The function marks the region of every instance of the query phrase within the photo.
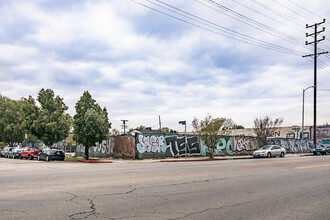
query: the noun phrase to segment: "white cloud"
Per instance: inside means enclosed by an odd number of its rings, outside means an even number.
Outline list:
[[[284,54],[249,45],[194,27],[145,8],[131,1],[87,1],[60,3],[49,1],[36,1],[3,3],[0,7],[0,79],[1,93],[14,99],[31,95],[35,97],[41,88],[51,88],[64,99],[69,108],[69,114],[75,114],[74,106],[84,91],[88,90],[101,106],[107,107],[113,127],[120,128],[121,119],[128,119],[130,127],[142,125],[157,127],[159,114],[162,118],[163,125],[178,130],[183,129],[178,120],[188,120],[188,130],[191,129],[190,122],[194,117],[203,118],[209,113],[216,117],[230,117],[237,123],[251,128],[254,118],[266,115],[273,117],[284,117],[284,125],[300,124],[301,118],[302,90],[313,83],[313,64],[298,56]],[[306,48],[301,47],[252,28],[195,2],[167,0],[166,2],[230,29],[286,47],[309,52]],[[291,26],[282,25],[244,8],[231,1],[224,1],[223,4],[261,22],[265,22],[278,30],[295,36],[305,41],[305,19],[295,17],[302,23],[301,27],[275,15],[269,15]],[[319,124],[329,122],[328,113],[330,106],[327,92],[319,92]],[[326,0],[311,2],[303,1],[310,6],[309,10],[318,11],[323,15],[329,15]],[[319,86],[328,89],[329,75],[330,68],[319,70]],[[306,123],[311,123],[310,110],[312,99],[310,90],[306,100]],[[294,16],[273,2],[266,1],[277,9]],[[246,2],[240,2],[250,7],[259,8]],[[321,58],[328,65],[329,58]],[[309,13],[316,22],[319,18]],[[295,11],[300,9],[292,6]],[[327,40],[323,45],[329,45]],[[292,29],[294,25],[298,30]]]

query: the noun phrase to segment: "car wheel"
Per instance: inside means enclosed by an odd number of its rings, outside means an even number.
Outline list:
[[[271,154],[270,151],[267,155],[268,158],[271,158]]]
[[[23,156],[19,155],[19,159],[22,159],[22,157]]]
[[[314,155],[316,155],[318,154],[314,152]]]
[[[282,151],[280,157],[282,157],[283,159],[284,155],[284,151],[283,153]]]

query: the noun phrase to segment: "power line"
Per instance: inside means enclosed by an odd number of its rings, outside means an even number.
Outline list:
[[[310,19],[307,18],[301,14],[289,8],[283,4],[277,1],[278,0],[272,0],[282,7],[288,10],[301,17],[307,20],[307,22],[310,22]]]
[[[288,27],[292,29],[294,29],[300,32],[305,34],[305,32],[299,29],[298,29],[294,26],[289,25],[289,23],[285,23],[278,20],[274,18],[264,14],[256,10],[241,3],[236,1],[237,0],[231,0],[234,2],[244,7],[245,8],[249,9],[249,10],[261,15],[276,22]],[[293,12],[302,16],[301,14],[287,7],[275,0],[273,0],[282,6]],[[304,40],[300,38],[296,38],[295,36],[295,40],[296,39],[302,43]],[[325,46],[325,48],[330,49],[329,47]],[[330,41],[330,40],[326,39],[328,41]],[[303,47],[306,48],[307,50],[307,47]],[[279,11],[278,13],[280,13]]]
[[[208,21],[199,17],[186,12],[184,13],[190,14],[190,18],[189,16],[182,15],[182,13],[175,12],[175,13],[180,15],[181,16],[197,22],[195,18],[191,18],[191,16],[193,16],[201,20],[206,21],[212,24],[213,24],[213,26],[208,25],[200,21],[197,21],[200,23],[204,25],[206,25],[214,29],[215,29],[214,24],[218,27],[218,31],[220,28],[222,32],[216,31],[215,31],[200,25],[176,16],[170,14],[142,3],[135,0],[130,0],[133,2],[152,10],[167,16],[180,21],[208,31],[228,38],[237,40],[244,43],[252,45],[279,52],[289,54],[299,55],[300,52],[292,49],[283,47],[263,41],[252,37],[229,29],[214,23]],[[168,10],[172,12],[174,12],[174,11],[167,8],[166,10]],[[159,4],[152,2],[154,5],[158,5],[159,7]],[[145,0],[150,3],[151,1],[149,0]],[[232,35],[233,34],[237,37],[233,37]]]
[[[203,0],[205,1],[212,4],[218,8],[222,10],[223,11],[220,11],[206,4],[199,1],[200,0],[194,0],[197,2],[203,5],[212,9],[228,16],[243,23],[262,31],[273,36],[278,37],[291,43],[301,46],[301,45],[303,41],[302,39],[298,39],[294,37],[279,31],[266,25],[252,19],[242,14],[230,9],[227,7],[217,2],[210,0]],[[296,41],[301,41],[301,43],[300,44]],[[232,15],[229,14],[234,14]]]
[[[296,30],[297,31],[302,32],[300,33],[305,33],[305,32],[299,29],[294,26],[292,26],[287,23],[285,23],[274,18],[263,13],[262,13],[259,11],[245,5],[235,0],[231,0],[234,2],[237,4],[238,4],[244,7],[245,8],[249,9],[249,10],[261,15],[264,17],[265,17],[271,20],[286,26]]]
[[[301,9],[305,10],[305,11],[310,13],[311,14],[315,15],[316,16],[320,19],[324,19],[322,17],[315,13],[299,5],[291,0],[285,0],[296,6],[300,8]],[[326,22],[330,24],[327,20]]]
[[[254,3],[269,11],[270,11],[275,14],[276,14],[281,17],[294,23],[298,25],[302,25],[301,24],[295,21],[296,20],[292,18],[272,8],[264,4],[259,2],[260,1],[254,0],[250,0]]]
[[[224,27],[209,21],[201,18],[185,11],[171,5],[159,0],[155,0],[158,2],[176,10],[182,12],[200,20],[204,21],[208,23],[216,26],[220,28],[224,28],[227,31],[229,31],[239,35],[241,35],[250,39],[251,39],[262,42],[263,43],[270,45],[270,43],[267,42],[247,35],[245,34],[240,33]],[[274,47],[282,49],[289,49],[273,44],[271,44]],[[159,4],[149,1],[151,0],[145,0],[151,3],[161,7],[163,8],[165,7],[161,6]],[[295,52],[300,52],[295,50],[290,49],[290,51]],[[169,10],[168,8],[165,8],[166,9],[172,12],[173,12],[173,10]],[[193,20],[197,21],[194,19],[193,19]],[[176,11],[175,13],[177,13]],[[180,15],[182,15],[181,13]],[[185,15],[184,17],[186,17]]]

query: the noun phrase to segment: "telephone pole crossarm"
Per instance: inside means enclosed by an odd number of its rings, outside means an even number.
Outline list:
[[[327,54],[329,52],[327,51],[323,52],[322,52],[315,54],[318,56],[323,54]],[[314,54],[310,54],[302,56],[303,58],[307,57],[314,56]]]

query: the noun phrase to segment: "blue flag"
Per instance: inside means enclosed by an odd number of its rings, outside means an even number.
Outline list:
[[[179,121],[179,124],[185,125],[186,123],[186,121]]]

